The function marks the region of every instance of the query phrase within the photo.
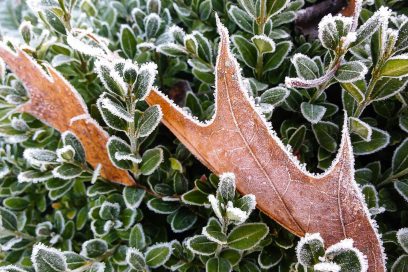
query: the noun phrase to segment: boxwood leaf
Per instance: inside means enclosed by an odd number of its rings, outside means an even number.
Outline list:
[[[148,150],[144,152],[141,165],[140,170],[143,175],[149,175],[153,173],[159,166],[163,160],[163,150],[160,148],[154,148]]]
[[[352,248],[352,243],[353,243],[351,239],[346,239],[330,247],[326,251],[326,259],[335,263],[340,267],[342,271],[349,271],[353,270],[362,271],[367,271],[367,262],[364,256],[360,251],[353,247]]]
[[[319,77],[319,69],[317,65],[312,59],[307,56],[300,53],[298,53],[293,56],[292,61],[293,64],[296,70],[297,75],[301,78],[307,80],[311,80],[315,79]]]
[[[405,171],[407,171],[408,167],[408,139],[405,139],[398,147],[394,152],[392,160],[392,170],[394,174],[399,173]]]
[[[80,254],[86,257],[91,258],[96,258],[104,254],[108,250],[108,246],[107,242],[101,239],[93,239],[85,241],[82,245],[82,249]]]
[[[154,13],[151,13],[145,17],[143,21],[144,21],[146,37],[149,39],[155,37],[158,32],[162,21],[158,14]]]
[[[408,252],[408,228],[401,228],[403,229],[399,229],[396,235],[397,237],[398,242],[407,254]]]
[[[170,214],[176,211],[180,206],[181,205],[177,202],[173,201],[164,201],[155,197],[147,202],[147,207],[151,210],[159,214]]]
[[[282,250],[276,247],[268,246],[270,247],[265,247],[258,256],[258,263],[262,269],[269,269],[278,265],[282,259],[283,255]]]
[[[367,68],[362,62],[358,61],[351,61],[343,64],[338,68],[336,72],[335,77],[339,82],[346,83],[352,82],[363,79],[368,70],[367,69]]]
[[[122,131],[126,131],[128,125],[126,119],[118,117],[118,116],[114,114],[104,106],[102,102],[105,97],[109,97],[107,93],[103,93],[97,101],[96,105],[97,105],[99,111],[105,123],[110,127],[116,130]],[[112,101],[114,97],[109,96]]]
[[[170,243],[160,243],[152,246],[146,249],[145,256],[146,264],[151,267],[154,268],[158,267],[162,265],[169,260],[170,257],[172,253],[172,247]]]
[[[136,99],[141,100],[145,99],[151,90],[157,73],[157,65],[151,62],[147,63],[145,63],[140,66],[137,79],[132,88]]]
[[[111,136],[113,137],[110,137],[107,143],[107,146],[109,157],[114,165],[117,167],[124,169],[131,169],[132,167],[132,163],[128,160],[118,160],[116,157],[116,153],[119,152],[127,153],[127,154],[131,153],[131,150],[129,145],[123,140],[115,136]]]
[[[61,136],[64,146],[71,146],[75,151],[74,159],[79,162],[84,163],[85,161],[85,150],[78,138],[72,132],[68,131],[65,131]]]
[[[242,60],[243,60],[246,65],[252,68],[255,68],[257,63],[257,50],[255,46],[245,38],[243,36],[239,35],[234,35],[231,37],[235,47],[237,48]]]
[[[146,264],[145,259],[143,255],[138,249],[134,248],[128,248],[128,249],[126,253],[126,261],[130,266],[130,267],[136,271],[145,271],[146,267],[145,268]]]
[[[149,135],[150,135],[160,122],[160,121],[162,117],[162,112],[160,106],[156,105],[149,107],[142,115],[139,120],[138,125],[139,126],[138,131],[138,137],[145,137]]]
[[[192,237],[187,240],[187,247],[194,253],[199,255],[208,256],[214,254],[218,247],[218,244],[214,242],[209,240],[203,235],[197,235]]]
[[[232,271],[232,267],[230,263],[225,259],[220,257],[212,257],[214,258],[210,258],[206,263],[206,272],[228,272]]]
[[[385,62],[380,71],[381,76],[388,77],[394,77],[398,78],[401,77],[408,76],[408,55],[398,55],[392,57]]]
[[[353,148],[354,154],[358,155],[362,155],[371,154],[378,151],[382,149],[388,145],[390,140],[390,135],[385,131],[372,127],[372,134],[371,139],[370,141],[366,141],[360,137],[355,135],[351,135],[351,137]]]
[[[283,87],[274,87],[263,92],[260,98],[261,99],[261,103],[266,103],[270,104],[274,106],[277,106],[285,100],[289,95],[289,90]]]
[[[238,0],[239,5],[245,10],[248,15],[254,18],[258,15],[257,14],[256,9],[257,9],[255,5],[255,1],[249,0]]]
[[[262,223],[246,223],[235,227],[228,235],[227,242],[228,240],[228,247],[239,250],[248,250],[256,246],[268,234],[269,230],[266,224]]]
[[[365,95],[364,94],[366,90],[366,85],[365,81],[361,80],[358,81],[345,83],[342,83],[341,85],[345,91],[346,90],[358,103],[360,103],[365,99]]]
[[[399,256],[397,260],[394,263],[391,268],[391,272],[395,272],[404,271],[404,270],[408,265],[408,255],[404,254],[404,255]]]
[[[177,210],[174,214],[170,215],[172,216],[171,223],[170,223],[172,231],[176,233],[180,233],[185,231],[191,229],[196,222],[197,220],[197,215],[195,214],[187,208],[185,207],[181,207],[181,208]]]
[[[334,124],[330,122],[320,122],[317,124],[313,124],[312,126],[312,130],[320,146],[331,153],[335,152],[337,148],[337,143],[333,136],[337,134],[338,130],[338,127]]]
[[[3,207],[0,207],[0,214],[1,226],[8,230],[15,231],[19,230],[18,229],[17,216],[11,211]]]
[[[299,263],[307,267],[310,267],[319,262],[319,258],[324,256],[325,252],[324,243],[319,233],[314,234],[308,234],[300,240],[296,248],[296,253]]]
[[[313,104],[306,102],[302,102],[301,107],[301,112],[305,119],[312,123],[312,124],[316,124],[320,122],[324,115],[326,111],[326,109],[324,106]]]
[[[238,25],[241,29],[249,33],[252,33],[252,27],[253,19],[246,12],[234,5],[231,5],[228,12],[229,17],[231,18],[234,23]]]
[[[394,187],[401,196],[408,202],[408,180],[404,180],[400,181],[396,180],[394,183]]]
[[[139,207],[145,195],[146,191],[142,189],[128,186],[123,189],[123,196],[126,206],[130,209],[135,209]]]
[[[290,0],[277,0],[273,1],[267,1],[266,4],[266,12],[267,16],[272,16],[280,12],[288,5],[289,1]]]
[[[146,246],[146,239],[145,234],[143,230],[143,226],[140,224],[136,224],[131,230],[129,238],[129,246],[141,250],[145,248]]]
[[[191,205],[203,206],[204,204],[208,203],[208,195],[196,189],[193,189],[183,194],[181,198],[184,203]]]
[[[354,132],[366,141],[371,141],[372,134],[372,130],[370,125],[363,121],[357,118],[353,117],[349,117],[349,122],[351,130],[351,132]]]
[[[275,69],[279,67],[283,62],[286,57],[291,50],[293,44],[289,41],[283,41],[276,44],[275,52],[271,53],[265,54],[264,59],[264,72],[270,71]]]
[[[212,2],[211,0],[205,0],[200,4],[199,9],[200,13],[199,11],[201,21],[209,20],[208,19],[211,14],[213,9]]]
[[[365,184],[361,189],[362,192],[364,196],[366,204],[369,209],[374,208],[378,208],[378,200],[379,202],[378,194],[376,189],[373,185],[369,184]]]
[[[13,210],[22,210],[26,208],[27,208],[30,203],[30,201],[22,197],[14,196],[16,197],[9,197],[3,200],[3,205],[7,208]]]
[[[165,55],[173,57],[179,57],[187,55],[187,51],[186,50],[183,46],[173,43],[164,43],[166,44],[162,44],[157,47],[157,51]]]
[[[36,271],[53,272],[64,272],[68,270],[67,265],[66,258],[63,253],[53,248],[48,248],[42,244],[38,244],[33,247],[33,250],[31,259],[33,266]]]
[[[61,34],[65,35],[67,34],[66,31],[65,27],[62,21],[61,20],[55,13],[48,9],[44,10],[45,17],[49,25],[56,31]]]
[[[132,29],[127,25],[121,25],[119,37],[120,37],[120,45],[123,51],[128,58],[132,59],[135,57],[137,49],[137,43],[135,35]]]
[[[275,42],[271,39],[268,37],[264,35],[256,35],[252,37],[251,40],[255,46],[258,51],[258,54],[262,55],[266,53],[273,52],[275,51]]]
[[[207,226],[203,227],[202,234],[206,236],[208,240],[215,242],[221,245],[227,243],[227,236],[223,233],[221,225],[217,219],[213,217],[211,217],[208,221]]]
[[[305,139],[306,131],[307,130],[305,125],[302,125],[293,132],[288,141],[288,143],[292,148],[295,151],[300,149]]]
[[[69,269],[73,270],[78,268],[82,266],[87,262],[86,258],[74,252],[70,251],[66,251],[63,253],[66,258],[67,265]]]
[[[63,163],[63,164],[53,169],[52,174],[53,172],[54,177],[66,180],[75,178],[80,176],[83,170],[82,169],[82,168],[76,165],[69,163]]]

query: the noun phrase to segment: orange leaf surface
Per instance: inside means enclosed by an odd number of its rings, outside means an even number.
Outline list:
[[[184,112],[159,91],[155,90],[151,92],[147,99],[150,105],[160,104],[164,115],[163,122],[196,157],[214,173],[232,172],[236,175],[237,187],[242,194],[255,194],[258,208],[297,236],[318,232],[323,237],[327,247],[345,238],[353,238],[355,246],[368,257],[369,271],[385,271],[385,264],[382,243],[372,222],[361,193],[354,179],[354,161],[347,123],[345,116],[341,144],[336,158],[329,170],[322,174],[316,175],[307,172],[284,146],[270,126],[258,112],[253,102],[243,88],[239,65],[229,49],[229,38],[226,28],[219,23],[219,32],[221,36],[216,67],[216,113],[212,120],[206,123],[201,123]]]
[[[85,149],[87,161],[95,168],[99,164],[101,164],[101,176],[111,181],[127,185],[131,185],[135,183],[128,172],[117,168],[112,164],[107,154],[106,145],[109,136],[90,116],[86,106],[82,98],[72,86],[54,69],[47,65],[48,75],[45,72],[33,59],[24,52],[18,49],[16,54],[3,44],[0,44],[0,57],[6,62],[8,66],[24,84],[30,96],[30,100],[18,109],[21,112],[25,112],[29,113],[45,123],[55,128],[62,133],[68,130],[72,132],[79,138]]]

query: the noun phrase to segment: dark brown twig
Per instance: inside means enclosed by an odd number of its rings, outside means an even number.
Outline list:
[[[304,35],[312,38],[316,38],[318,33],[317,28],[318,24],[323,17],[328,14],[336,14],[343,10],[349,10],[348,1],[346,0],[325,0],[316,4],[300,10],[296,13],[296,17],[295,26],[298,31]],[[354,6],[349,8],[354,10]],[[349,3],[354,2],[353,0]]]

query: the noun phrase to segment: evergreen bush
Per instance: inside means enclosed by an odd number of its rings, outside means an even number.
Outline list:
[[[76,271],[241,271],[366,271],[370,264],[349,238],[328,247],[317,232],[298,239],[256,208],[256,196],[238,194],[234,173],[224,173],[218,177],[205,168],[160,122],[163,114],[159,106],[149,106],[144,100],[152,88],[158,88],[200,121],[210,120],[215,110],[213,92],[219,38],[216,25],[216,16],[228,28],[232,43],[232,51],[239,62],[248,92],[284,143],[291,147],[291,152],[312,172],[322,172],[330,166],[337,153],[344,113],[348,115],[355,161],[355,179],[361,189],[370,213],[377,223],[387,257],[387,268],[394,272],[406,271],[408,262],[408,192],[408,9],[404,0],[379,0],[349,1],[355,5],[355,16],[347,17],[333,13],[317,19],[315,33],[307,35],[297,28],[295,20],[302,9],[316,5],[316,0],[114,0],[38,0],[24,1],[2,0],[0,4],[1,41],[11,48],[20,47],[40,64],[49,63],[63,75],[83,97],[91,116],[111,135],[106,148],[114,166],[129,171],[139,184],[135,187],[115,184],[100,176],[100,167],[93,168],[85,159],[85,150],[76,135],[70,132],[60,133],[28,114],[16,110],[29,100],[29,92],[2,60],[0,63],[0,272],[34,271],[49,272]]]

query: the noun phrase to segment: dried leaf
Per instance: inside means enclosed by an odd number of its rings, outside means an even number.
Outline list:
[[[370,266],[369,271],[384,271],[385,264],[381,241],[364,202],[362,195],[354,179],[354,161],[346,117],[345,117],[341,143],[337,157],[330,168],[324,174],[316,175],[307,172],[287,149],[259,112],[243,88],[239,66],[229,49],[229,38],[226,28],[218,22],[221,38],[216,68],[216,113],[212,120],[207,123],[201,123],[184,112],[156,89],[146,98],[150,105],[160,104],[164,115],[163,122],[196,157],[213,172],[217,174],[232,172],[236,175],[237,187],[242,194],[254,194],[257,200],[258,208],[296,235],[303,236],[307,233],[320,233],[328,246],[346,238],[352,238],[356,247],[366,255]]]
[[[102,165],[101,176],[111,181],[127,185],[131,185],[135,183],[126,171],[116,168],[109,159],[106,149],[106,144],[108,140],[108,135],[90,116],[83,100],[74,88],[54,69],[50,65],[45,65],[49,74],[48,76],[44,71],[34,60],[21,50],[17,49],[15,54],[5,45],[0,43],[0,55],[10,68],[24,84],[30,95],[30,101],[19,108],[19,112],[27,112],[61,132],[71,131],[79,138],[85,149],[87,161],[95,168],[99,163]]]

